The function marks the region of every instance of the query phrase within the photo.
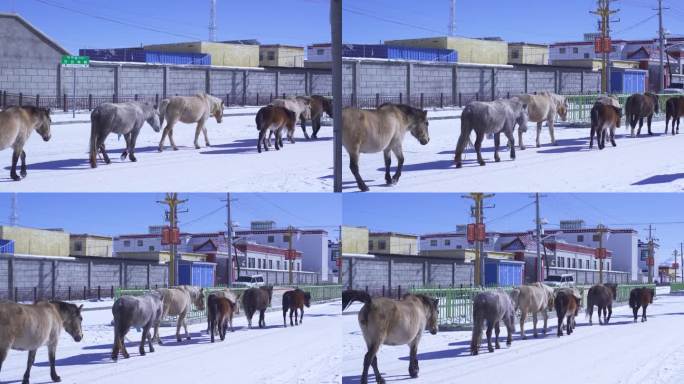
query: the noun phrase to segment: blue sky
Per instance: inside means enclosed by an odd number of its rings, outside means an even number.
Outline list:
[[[79,48],[122,47],[144,44],[208,39],[209,0],[0,0],[0,12],[17,12],[75,54]],[[256,38],[265,43],[275,43],[303,45],[330,41],[329,0],[265,0],[251,1],[217,0],[218,40],[249,39]],[[102,17],[161,31],[157,32],[96,18]],[[80,14],[75,11],[91,15]]]
[[[666,260],[684,239],[684,194],[544,194],[541,200],[541,215],[548,223],[545,228],[557,228],[561,219],[584,219],[589,227],[602,223],[612,227],[632,228],[638,231],[641,239],[646,239],[648,223],[655,223],[655,237],[660,239],[660,250],[657,260]],[[343,199],[344,212],[343,219],[344,225],[365,226],[377,231],[391,231],[420,234],[455,230],[456,225],[471,222],[470,213],[471,200],[462,198],[460,194],[344,194]],[[533,229],[535,211],[533,195],[525,194],[498,194],[486,203],[495,207],[485,210],[487,229],[502,231],[516,231]]]
[[[137,194],[60,194],[18,193],[19,222],[22,226],[42,228],[63,228],[72,233],[91,233],[107,235],[114,235],[128,233],[146,233],[148,225],[164,224],[164,206],[155,202],[164,198],[164,194],[159,193]],[[304,228],[322,228],[327,230],[331,237],[338,238],[338,228],[341,223],[341,197],[333,194],[297,193],[269,194],[243,194],[231,193],[233,221],[244,227],[248,227],[251,220],[274,220],[280,226],[292,225]],[[180,198],[189,200],[181,209],[189,209],[189,213],[183,213],[179,215],[181,229],[195,232],[224,230],[226,221],[225,194],[179,194]],[[6,224],[9,219],[12,195],[4,192],[0,197],[0,223]]]
[[[596,0],[571,0],[567,1],[541,0],[512,1],[508,0],[457,0],[457,34],[469,37],[500,36],[508,41],[523,41],[541,43],[582,39],[583,33],[597,31],[597,18],[587,12],[596,6]],[[375,43],[389,39],[436,36],[446,34],[449,20],[449,0],[345,0],[343,4],[345,9],[343,22],[345,43]],[[650,10],[657,5],[657,0],[620,0],[613,6],[622,10],[616,17],[622,21],[612,26],[617,38],[654,38],[658,27],[657,18],[644,21],[657,12]],[[664,23],[671,33],[684,34],[684,3],[680,0],[664,0],[665,5],[672,9],[665,14]]]

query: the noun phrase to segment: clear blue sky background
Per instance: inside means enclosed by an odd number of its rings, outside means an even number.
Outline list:
[[[529,0],[521,1],[499,0],[457,0],[457,35],[471,37],[499,36],[508,41],[523,41],[541,43],[550,43],[558,41],[581,40],[585,32],[597,31],[597,17],[588,13],[596,7],[596,0]],[[449,18],[449,0],[344,0],[344,41],[350,43],[375,43],[391,39],[447,35]],[[615,18],[622,20],[612,26],[617,38],[654,38],[658,29],[658,18],[643,21],[657,12],[650,10],[658,5],[656,0],[619,0],[613,6],[622,10]],[[671,8],[664,16],[665,27],[672,33],[684,34],[684,3],[680,0],[665,0],[664,4]]]
[[[79,48],[97,48],[137,46],[144,44],[200,40],[208,40],[209,0],[0,0],[0,12],[17,12],[75,54]],[[275,43],[301,45],[330,41],[329,0],[261,0],[251,1],[217,0],[218,40],[250,39],[255,38],[264,43]],[[128,23],[162,31],[156,32],[118,23]],[[115,19],[119,22],[107,21],[96,17]]]
[[[109,235],[132,233],[146,233],[149,225],[157,225],[164,224],[164,206],[155,202],[164,198],[164,194],[153,193],[143,194],[62,194],[18,193],[19,222],[22,226],[42,228],[63,228],[72,233],[91,233]],[[280,226],[292,225],[304,228],[322,228],[327,230],[331,237],[338,238],[338,229],[341,224],[341,196],[331,194],[306,194],[294,193],[272,194],[243,194],[231,193],[233,222],[248,228],[251,220],[273,220]],[[180,198],[189,200],[181,209],[189,209],[189,213],[183,213],[179,215],[181,229],[196,232],[224,230],[226,221],[225,194],[179,194]],[[0,223],[6,224],[9,218],[12,194],[2,193],[0,197]]]
[[[560,220],[569,219],[584,219],[589,226],[595,226],[600,223],[617,228],[632,228],[638,231],[641,239],[646,240],[648,223],[655,223],[655,237],[660,239],[660,249],[657,260],[662,261],[672,258],[672,253],[675,248],[679,249],[679,243],[684,241],[684,194],[612,194],[546,194],[541,200],[541,215],[548,223],[545,228],[558,229]],[[343,219],[344,225],[366,226],[375,231],[392,231],[416,234],[421,234],[455,230],[457,224],[471,223],[470,212],[471,200],[462,198],[460,194],[344,194],[343,199],[344,212]],[[523,194],[498,194],[486,203],[494,207],[485,211],[487,229],[501,231],[517,231],[534,229],[535,210],[533,195]],[[681,222],[678,224],[664,224],[668,222]]]

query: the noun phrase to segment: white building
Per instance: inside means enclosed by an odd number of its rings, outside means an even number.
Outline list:
[[[332,62],[332,45],[329,43],[325,43],[321,44],[314,44],[307,47],[307,61],[311,62],[324,63],[328,63]]]

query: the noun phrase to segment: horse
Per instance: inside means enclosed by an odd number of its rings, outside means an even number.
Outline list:
[[[670,120],[672,119],[672,135],[679,133],[680,121],[684,114],[684,96],[676,96],[678,97],[673,97],[667,100],[666,105],[666,129],[665,134],[669,133],[668,132],[668,128]],[[677,127],[675,133],[675,123]]]
[[[614,299],[616,299],[617,294],[616,285],[614,284],[597,284],[590,288],[587,294],[587,302],[586,313],[589,317],[589,324],[592,325],[593,306],[596,305],[598,309],[599,324],[608,324],[608,323],[612,314],[612,303]],[[604,318],[602,323],[601,318],[602,312]]]
[[[651,128],[653,116],[660,111],[658,95],[648,92],[644,94],[634,94],[627,99],[625,105],[625,114],[628,126],[631,126],[631,137],[635,136],[634,132],[637,122],[639,122],[639,127],[637,131],[637,136],[639,136],[644,123],[644,118],[647,118],[648,134],[653,135]]]
[[[148,340],[150,352],[154,352],[154,348],[152,344],[152,339],[149,331],[158,324],[161,320],[163,309],[162,297],[160,293],[156,291],[152,291],[140,297],[132,296],[122,296],[115,301],[112,307],[112,312],[114,320],[114,340],[111,358],[116,362],[120,350],[125,359],[130,358],[126,349],[124,339],[126,335],[131,327],[142,328],[142,338],[139,348],[139,352],[141,356],[145,356],[145,341]]]
[[[556,145],[554,126],[556,117],[560,117],[563,122],[567,121],[568,104],[567,99],[563,96],[548,92],[543,92],[538,95],[522,95],[518,96],[527,106],[528,113],[530,122],[537,123],[536,146],[540,148],[540,136],[543,122],[547,122],[552,145]],[[524,131],[518,131],[520,149],[524,151],[523,135]]]
[[[258,321],[259,329],[266,326],[264,317],[265,311],[271,304],[273,290],[273,286],[263,286],[258,288],[248,288],[242,295],[242,302],[248,322],[248,325],[251,330],[252,324],[252,318],[255,312],[259,310],[259,323]]]
[[[10,176],[14,181],[18,181],[27,176],[26,157],[26,153],[23,148],[34,129],[47,143],[51,137],[50,127],[51,125],[50,110],[31,106],[24,106],[22,107],[10,107],[0,112],[0,150],[12,147],[13,151]],[[16,172],[17,161],[21,159],[20,175]]]
[[[318,133],[321,128],[321,120],[323,116],[323,113],[327,114],[331,119],[333,116],[333,111],[332,100],[323,96],[317,95],[313,95],[311,98],[311,104],[310,102],[311,109],[312,131],[311,139],[318,139]]]
[[[515,331],[515,310],[510,296],[502,290],[482,292],[478,293],[473,300],[473,319],[474,327],[472,332],[471,345],[470,350],[472,355],[478,355],[481,342],[483,326],[485,321],[487,322],[487,341],[489,353],[494,352],[491,342],[492,331],[493,327],[495,331],[495,345],[496,349],[500,349],[499,339],[500,327],[500,323],[502,320],[507,329],[507,346],[512,345],[512,336]]]
[[[4,301],[0,303],[0,371],[10,349],[28,351],[27,367],[23,377],[22,384],[29,384],[30,369],[34,363],[37,349],[47,344],[50,369],[51,380],[58,383],[62,379],[57,375],[55,366],[56,358],[56,348],[63,328],[71,336],[75,342],[80,342],[83,337],[81,312],[83,305],[77,306],[73,304],[60,301],[40,301],[33,304],[19,304],[11,302]]]
[[[554,293],[552,288],[544,284],[538,282],[531,285],[524,285],[513,289],[511,296],[515,305],[515,310],[520,309],[521,313],[520,322],[520,327],[521,337],[523,340],[527,339],[524,329],[524,324],[526,320],[528,313],[532,312],[533,320],[534,338],[538,337],[537,330],[537,314],[541,312],[544,319],[544,323],[543,334],[545,335],[547,331],[548,311],[554,308]]]
[[[399,300],[387,298],[372,298],[364,291],[348,290],[343,293],[343,310],[356,300],[364,304],[358,314],[358,321],[364,337],[368,350],[364,357],[363,370],[360,382],[366,384],[368,379],[368,368],[372,365],[377,383],[385,383],[378,368],[377,353],[381,345],[401,345],[408,344],[410,349],[409,376],[417,379],[419,371],[417,352],[418,346],[422,336],[423,330],[428,330],[432,335],[436,335],[438,330],[438,300],[425,295],[415,294],[406,294]]]
[[[400,104],[391,104],[387,103],[380,106],[375,110],[364,110],[352,108],[344,109],[342,118],[343,126],[342,138],[344,146],[350,156],[350,168],[361,191],[365,192],[369,190],[359,173],[358,165],[360,153],[372,153],[383,152],[385,163],[385,178],[387,185],[397,184],[401,175],[404,162],[404,156],[402,146],[407,130],[423,145],[428,145],[429,139],[427,111]],[[395,155],[399,163],[395,175],[390,177],[391,153]]]
[[[566,318],[566,323],[567,335],[572,334],[576,325],[575,320],[581,306],[581,299],[579,293],[571,288],[560,288],[555,291],[554,303],[558,321],[557,337],[563,336],[563,322]]]
[[[269,146],[267,142],[268,138],[266,135],[267,130],[270,133],[275,132],[276,136],[275,145],[276,150],[280,150],[283,145],[282,138],[282,129],[286,129],[288,132],[293,131],[296,123],[296,117],[295,113],[283,107],[269,105],[261,108],[258,112],[255,119],[257,128],[259,135],[257,145],[258,152],[261,153],[262,143],[265,150],[269,151]]]
[[[158,108],[146,102],[134,102],[114,103],[104,103],[95,108],[91,114],[90,159],[90,164],[92,168],[97,168],[96,157],[96,153],[100,151],[106,164],[110,164],[110,160],[106,152],[104,142],[110,133],[115,133],[120,136],[124,136],[126,143],[126,148],[121,155],[121,160],[125,160],[129,154],[131,162],[136,162],[135,149],[137,138],[141,129],[146,121],[156,132],[160,131],[160,120]]]
[[[164,142],[167,135],[173,150],[178,150],[173,139],[173,128],[178,121],[188,124],[197,123],[194,142],[195,148],[199,149],[198,139],[201,131],[204,136],[206,147],[210,146],[205,125],[208,118],[212,115],[216,120],[218,124],[222,123],[224,103],[221,99],[205,93],[199,93],[193,96],[175,96],[161,101],[159,108],[161,125],[163,125],[165,119],[167,119],[167,124],[164,128],[158,150],[163,151]]]
[[[208,326],[210,333],[211,342],[214,343],[215,340],[214,335],[217,330],[221,341],[224,341],[227,328],[230,322],[231,332],[233,331],[232,326],[232,321],[234,310],[234,303],[225,297],[220,297],[215,294],[210,294],[207,299],[208,315]]]
[[[306,140],[311,139],[306,131],[306,120],[312,117],[311,102],[311,98],[304,96],[298,96],[294,97],[290,97],[278,99],[274,99],[269,105],[285,108],[291,111],[295,114],[295,122],[299,120]],[[287,135],[290,142],[295,144],[294,135],[294,129],[288,130]]]
[[[205,311],[205,298],[204,289],[191,286],[181,286],[172,288],[160,288],[156,290],[162,294],[163,306],[162,319],[168,316],[177,316],[176,338],[178,342],[181,342],[180,331],[181,324],[184,326],[185,334],[187,340],[191,339],[187,329],[187,325],[185,320],[187,313],[191,310],[193,305],[200,311]],[[153,341],[156,340],[159,344],[163,344],[159,335],[159,322],[155,326]]]
[[[289,309],[290,316],[290,325],[292,326],[301,324],[303,322],[304,306],[308,308],[310,307],[311,294],[309,292],[305,292],[297,288],[297,289],[285,292],[282,299],[283,321],[285,327],[287,327],[286,322],[286,314]],[[297,313],[298,309],[300,312],[299,322]],[[294,325],[292,318],[294,313]]]
[[[637,316],[639,308],[642,307],[643,308],[641,321],[643,322],[647,321],[647,317],[646,312],[648,305],[653,303],[653,299],[655,295],[655,290],[651,288],[642,287],[640,288],[633,288],[630,292],[629,304],[633,311],[634,321],[636,324],[637,320]]]
[[[233,314],[239,314],[239,310],[240,306],[239,304],[240,300],[240,295],[231,290],[226,288],[226,289],[219,290],[205,291],[205,294],[209,295],[213,295],[219,298],[224,298],[230,301],[233,309]],[[207,322],[207,334],[211,333],[210,320],[208,317]],[[232,333],[233,331],[232,316],[228,319],[228,323]]]
[[[609,132],[610,132],[609,139],[614,148],[616,146],[615,137],[615,129],[621,127],[622,109],[603,103],[597,101],[592,108],[591,113],[590,150],[593,146],[594,137],[596,134],[597,143],[600,150],[605,149],[605,142]]]
[[[495,152],[495,162],[501,162],[498,152],[500,143],[500,135],[502,131],[508,138],[511,150],[510,155],[511,159],[515,159],[515,140],[513,134],[516,124],[520,126],[520,131],[526,131],[528,119],[527,107],[521,99],[513,98],[511,99],[502,99],[491,102],[481,102],[477,101],[469,103],[462,112],[461,119],[461,131],[455,151],[455,158],[456,168],[462,168],[462,155],[470,138],[471,131],[475,131],[476,135],[475,148],[477,155],[478,162],[481,166],[485,166],[485,162],[482,158],[481,151],[482,142],[486,134],[494,134]]]

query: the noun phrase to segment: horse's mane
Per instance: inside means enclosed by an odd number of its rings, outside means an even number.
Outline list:
[[[398,109],[405,115],[409,117],[416,118],[426,118],[426,111],[404,104],[384,103],[377,108],[380,109],[390,106]]]

